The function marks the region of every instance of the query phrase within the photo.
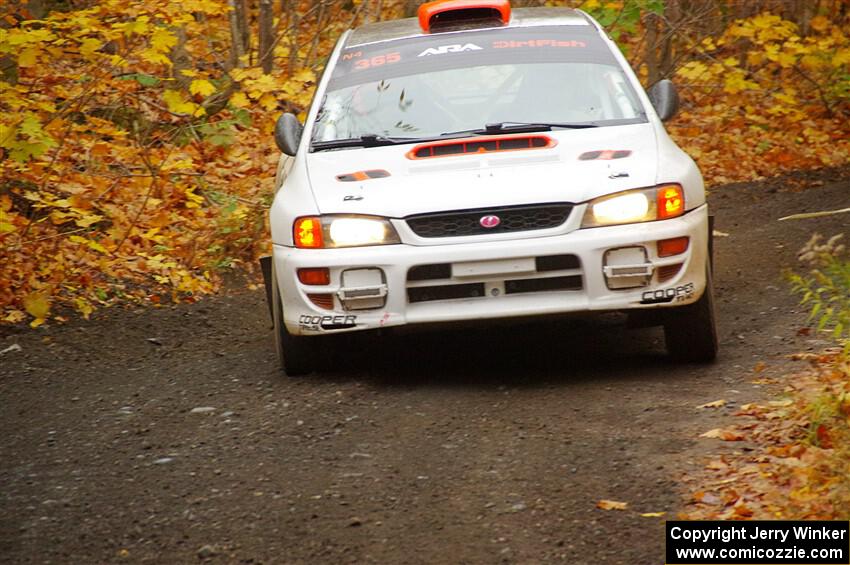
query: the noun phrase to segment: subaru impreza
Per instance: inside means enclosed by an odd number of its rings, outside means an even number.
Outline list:
[[[669,137],[662,123],[674,115],[679,101],[674,85],[665,79],[645,91],[617,46],[589,14],[568,8],[512,8],[507,0],[443,0],[422,5],[418,17],[370,24],[343,33],[329,58],[304,124],[290,113],[280,116],[274,137],[281,152],[270,219],[273,254],[263,261],[278,353],[285,374],[310,373],[336,344],[331,335],[405,326],[595,312],[625,312],[638,324],[663,326],[668,353],[682,361],[705,362],[715,359],[717,348],[712,292],[710,221],[701,174],[693,161]]]

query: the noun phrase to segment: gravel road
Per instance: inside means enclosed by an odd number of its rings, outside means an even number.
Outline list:
[[[278,376],[263,292],[245,291],[174,308],[106,311],[92,319],[44,329],[0,328],[0,384],[0,561],[6,563],[525,563],[534,562],[662,564],[664,519],[640,517],[641,512],[676,512],[683,500],[677,477],[700,464],[717,440],[698,439],[699,433],[722,424],[736,406],[765,394],[753,381],[752,367],[763,361],[769,376],[794,366],[785,355],[826,345],[812,336],[796,335],[805,319],[780,276],[813,230],[831,234],[847,229],[847,215],[793,222],[775,221],[790,213],[846,207],[850,198],[850,182],[830,180],[836,172],[718,188],[710,195],[718,229],[729,234],[715,242],[721,358],[712,366],[676,365],[665,359],[661,329],[626,330],[618,318],[564,320],[366,338],[338,372],[293,379]],[[596,509],[600,498],[628,502],[625,512]],[[720,410],[698,410],[696,406],[722,398],[730,402]]]

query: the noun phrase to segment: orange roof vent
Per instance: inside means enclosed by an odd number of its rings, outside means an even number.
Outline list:
[[[511,9],[509,0],[438,0],[422,4],[418,10],[418,17],[421,28],[426,34],[446,28],[452,28],[469,24],[498,25],[506,25],[510,21]]]

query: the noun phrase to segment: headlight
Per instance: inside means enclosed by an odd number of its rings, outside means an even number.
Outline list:
[[[397,233],[388,220],[380,217],[345,215],[328,215],[319,217],[315,216],[297,218],[293,227],[293,237],[296,248],[330,248],[395,244],[400,243]]]
[[[682,215],[685,209],[684,195],[681,186],[676,184],[669,184],[647,189],[632,190],[597,198],[589,203],[582,222],[582,228],[643,222],[671,218]]]

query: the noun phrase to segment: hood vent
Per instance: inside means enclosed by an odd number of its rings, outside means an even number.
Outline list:
[[[510,151],[552,148],[558,144],[555,140],[545,135],[517,135],[515,136],[501,136],[479,137],[456,140],[439,141],[417,145],[410,150],[406,155],[408,159],[416,160],[439,157],[455,156],[465,154],[477,154]]]

